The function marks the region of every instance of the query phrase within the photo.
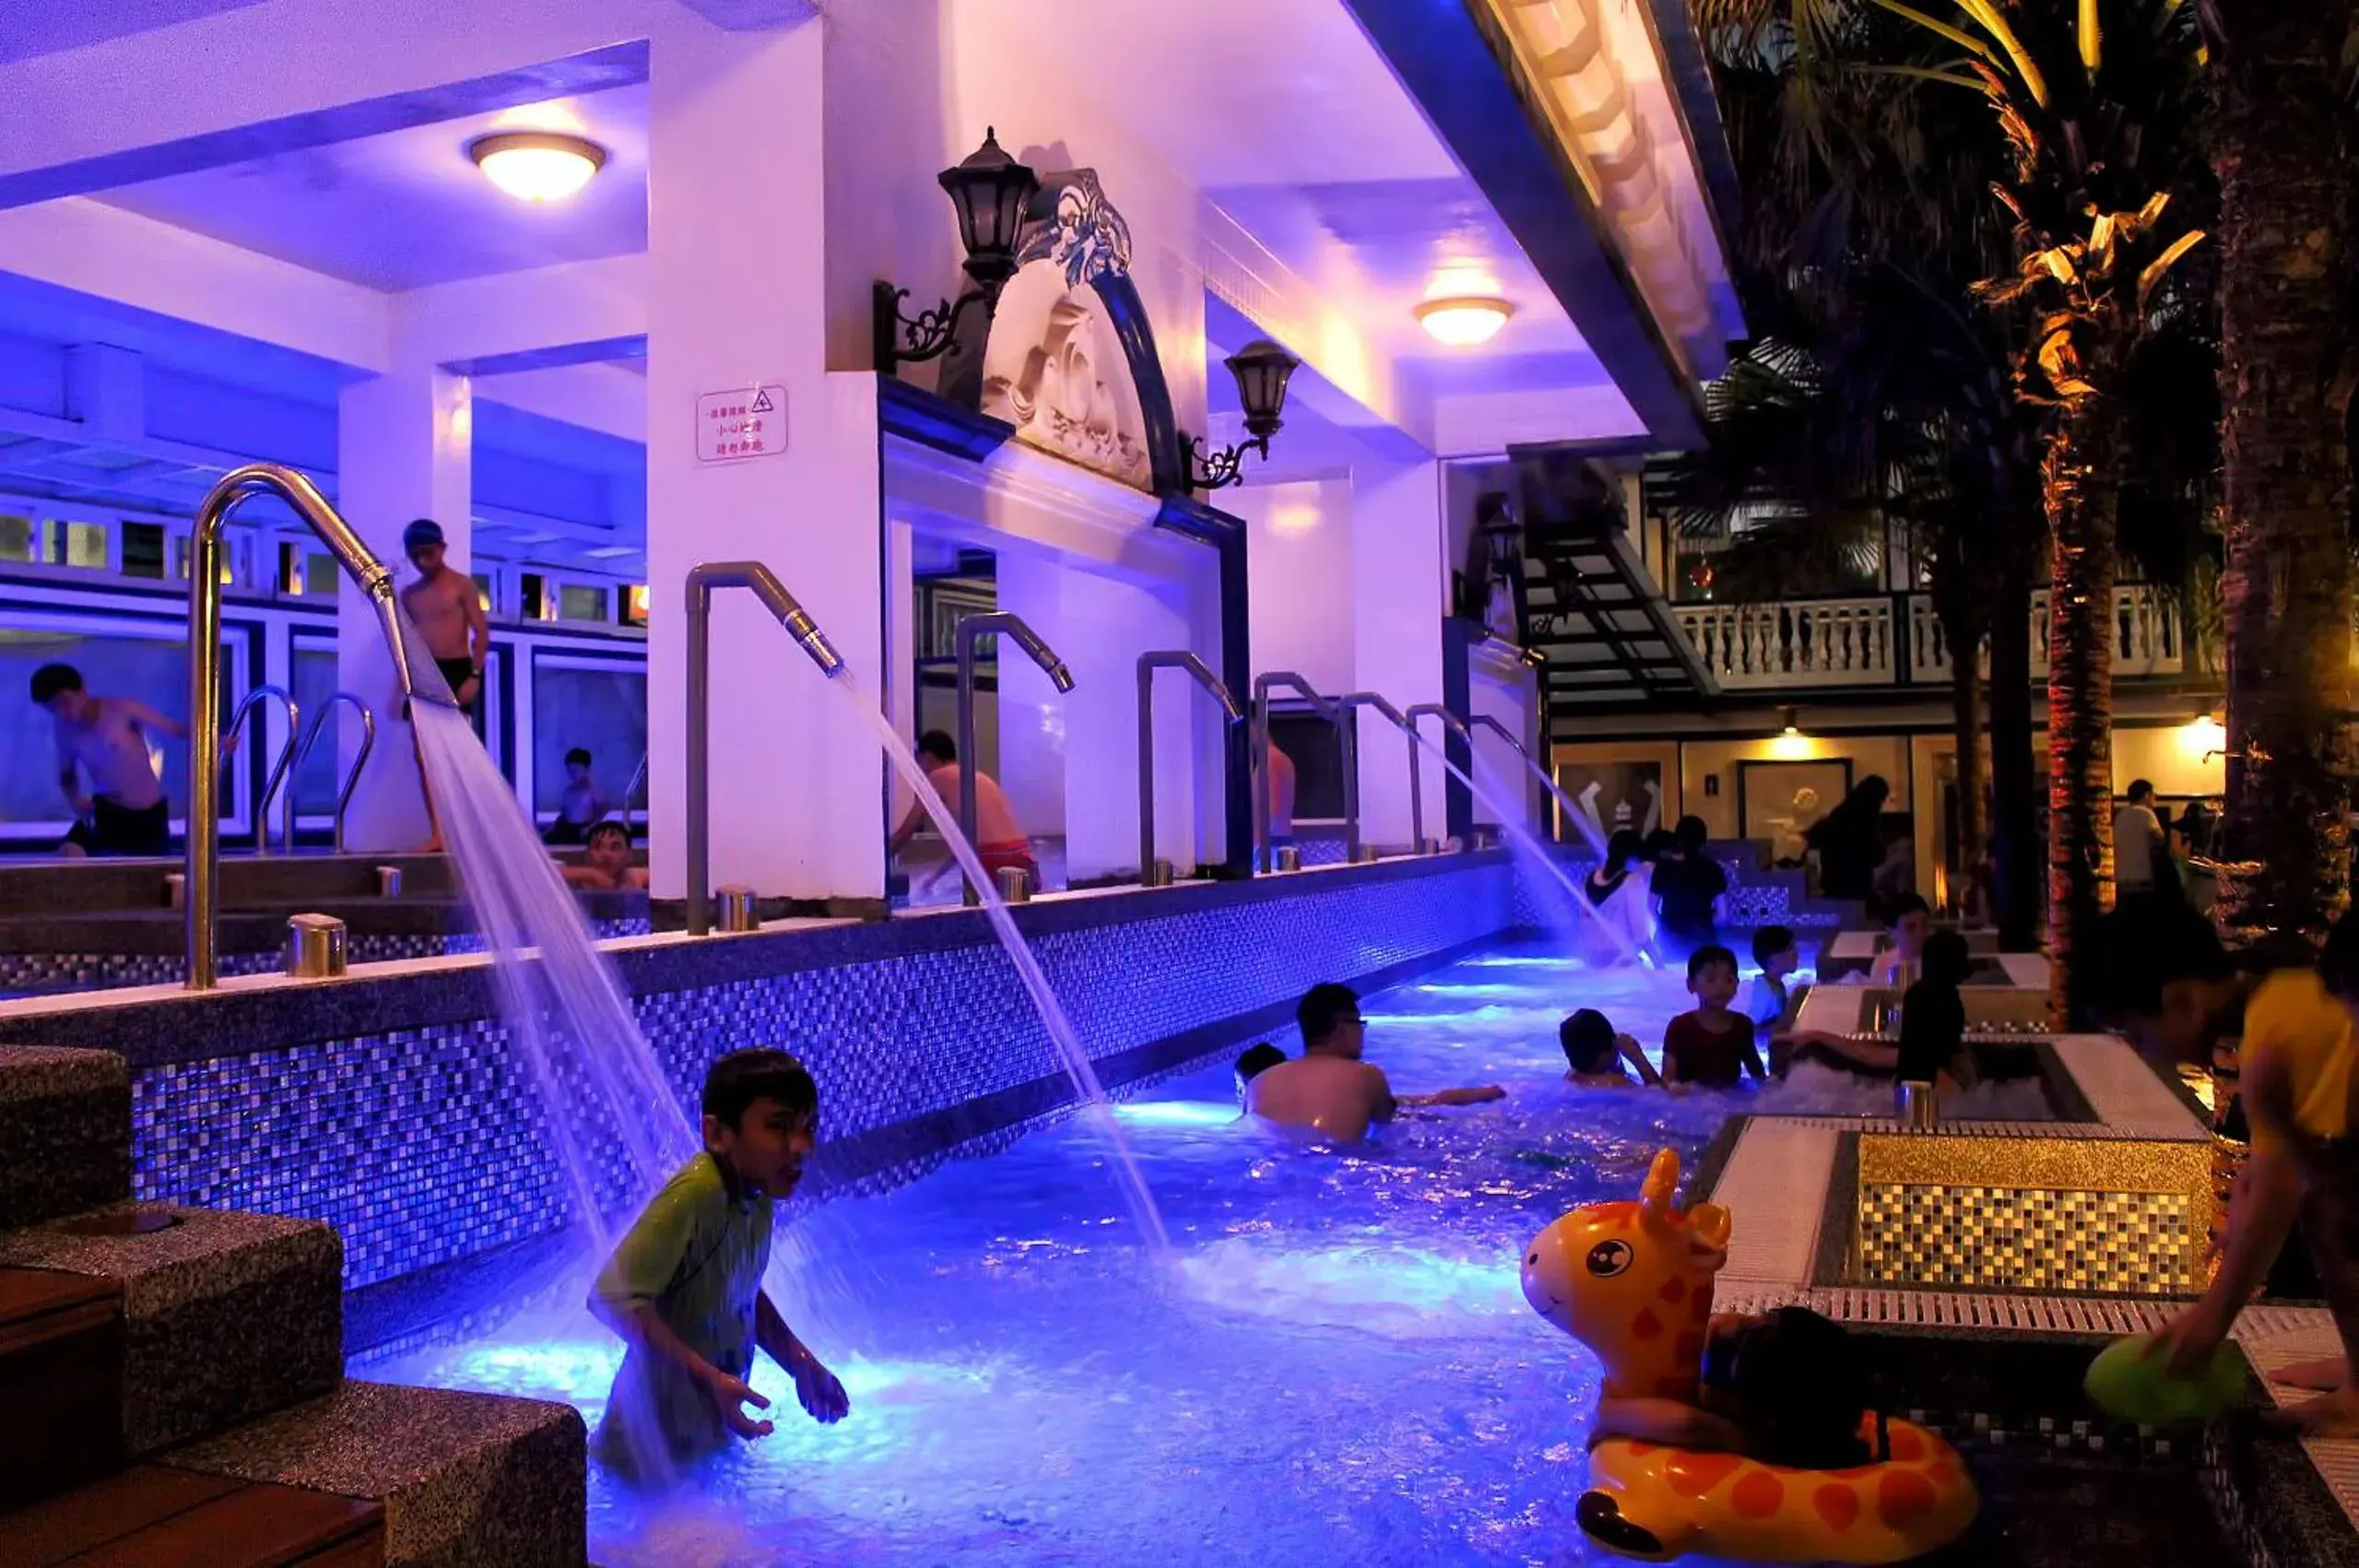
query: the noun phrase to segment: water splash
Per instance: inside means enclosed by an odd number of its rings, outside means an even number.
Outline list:
[[[1093,1065],[1028,944],[1023,939],[975,849],[960,829],[957,812],[949,806],[882,710],[865,697],[848,672],[835,679],[854,709],[873,729],[888,760],[917,797],[978,894],[984,913],[1039,1014],[1072,1087],[1113,1149],[1117,1179],[1135,1218],[1159,1255],[1169,1251],[1169,1238],[1153,1197],[1113,1114]]]

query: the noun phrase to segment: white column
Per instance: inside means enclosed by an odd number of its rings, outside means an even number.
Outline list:
[[[1106,573],[1077,570],[1065,573],[1061,650],[1074,671],[1077,686],[1067,697],[1066,817],[1069,874],[1076,879],[1133,874],[1138,866],[1138,660],[1149,652],[1186,651],[1190,646],[1185,590],[1178,584],[1162,587]],[[1195,714],[1212,706],[1186,673],[1165,669],[1155,677],[1156,848],[1184,874],[1197,866]]]
[[[869,373],[828,374],[825,350],[822,25],[813,19],[790,29],[726,33],[685,22],[651,41],[649,436],[650,693],[654,892],[676,899],[686,892],[684,773],[686,643],[681,607],[685,573],[699,561],[758,559],[776,571],[849,663],[855,693],[830,689],[784,631],[742,591],[716,597],[712,625],[710,843],[714,881],[747,883],[766,896],[882,898],[885,790],[877,739],[851,704],[882,701],[883,604],[875,380]],[[783,453],[706,462],[698,448],[698,396],[767,384],[784,388]]]
[[[1446,525],[1438,466],[1431,461],[1379,469],[1355,468],[1352,484],[1350,584],[1355,690],[1378,691],[1400,709],[1442,699],[1443,621],[1447,604]],[[1404,845],[1412,838],[1406,739],[1399,730],[1373,710],[1362,710],[1357,725],[1362,838],[1368,844]],[[1444,836],[1446,772],[1430,751],[1421,758],[1424,828],[1429,838]]]
[[[997,639],[996,698],[978,693],[978,708],[989,701],[997,710],[998,781],[1020,826],[1035,838],[1068,837],[1067,742],[1070,726],[1077,722],[1070,696],[1060,694],[1030,657],[1009,637]],[[1097,672],[1075,662],[1078,639],[1068,633],[1065,619],[1065,585],[1071,570],[1051,554],[1028,550],[1002,550],[997,562],[996,595],[998,609],[1020,616],[1067,665],[1079,685]]]
[[[444,529],[449,566],[463,573],[468,572],[471,503],[471,393],[467,379],[431,366],[413,366],[350,384],[339,398],[337,509],[405,586],[417,579],[402,553],[401,532],[414,519],[431,518]],[[348,815],[348,840],[356,850],[395,851],[417,848],[431,832],[412,734],[405,716],[390,656],[374,609],[348,580],[338,593],[338,668],[340,685],[367,701],[375,713],[378,737]],[[339,767],[348,767],[361,738],[358,722],[348,710],[339,710]]]

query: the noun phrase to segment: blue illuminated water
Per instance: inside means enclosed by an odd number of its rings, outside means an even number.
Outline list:
[[[1585,1200],[1634,1194],[1657,1147],[1693,1155],[1734,1106],[1725,1098],[1572,1089],[1554,1036],[1560,1018],[1588,1005],[1650,1044],[1687,999],[1676,975],[1589,971],[1527,949],[1479,959],[1364,1000],[1369,1054],[1403,1093],[1490,1081],[1510,1088],[1504,1103],[1405,1118],[1371,1147],[1344,1153],[1308,1147],[1236,1121],[1226,1062],[1137,1094],[1117,1114],[1171,1232],[1172,1263],[1153,1263],[1105,1166],[1105,1140],[1078,1120],[1046,1126],[991,1158],[957,1161],[886,1196],[830,1201],[783,1228],[773,1288],[790,1321],[847,1385],[853,1415],[827,1429],[801,1418],[789,1382],[765,1362],[753,1381],[777,1402],[777,1433],[714,1461],[667,1499],[638,1495],[593,1470],[593,1559],[607,1565],[965,1564],[1539,1563],[1589,1561],[1570,1514],[1581,1485],[1595,1362],[1525,1307],[1516,1282],[1521,1247],[1545,1221]],[[355,1375],[563,1399],[596,1421],[620,1349],[580,1310],[587,1265],[473,1337],[354,1368]]]

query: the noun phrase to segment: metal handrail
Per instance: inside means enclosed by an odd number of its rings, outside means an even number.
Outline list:
[[[1272,744],[1268,727],[1269,692],[1282,686],[1304,699],[1337,732],[1341,768],[1347,834],[1347,861],[1358,860],[1360,837],[1355,743],[1347,711],[1317,691],[1300,674],[1290,671],[1268,671],[1255,678],[1252,695],[1254,800],[1253,825],[1256,873],[1269,872],[1274,858],[1270,843],[1269,796],[1269,751]]]
[[[687,929],[690,935],[707,935],[712,927],[709,833],[709,683],[711,602],[714,590],[737,587],[748,589],[786,629],[828,679],[843,675],[847,666],[828,639],[771,570],[760,561],[705,562],[691,568],[683,581],[688,635],[686,784],[687,800]]]
[[[189,666],[190,784],[185,845],[185,903],[189,990],[211,989],[218,980],[216,940],[218,906],[218,770],[222,586],[222,528],[229,516],[248,498],[266,491],[282,499],[327,547],[375,608],[404,698],[448,703],[442,697],[418,692],[413,679],[393,576],[304,475],[278,464],[251,464],[230,471],[213,486],[200,505],[190,533]]]
[[[650,762],[650,752],[643,749],[643,753],[626,786],[620,800],[619,819],[628,835],[632,823],[631,808],[631,797],[647,777]]]
[[[1018,614],[1000,611],[969,616],[956,624],[956,656],[957,740],[961,780],[958,826],[970,846],[975,846],[978,766],[975,752],[973,701],[977,644],[981,636],[1004,634],[1011,638],[1044,672],[1059,693],[1070,692],[1075,682],[1067,666]],[[979,903],[979,891],[961,871],[965,903]]]
[[[265,699],[277,699],[287,713],[287,735],[255,803],[254,814],[257,855],[268,855],[267,824],[270,804],[289,774],[291,759],[300,735],[301,724],[299,709],[289,690],[267,682],[254,687],[236,706],[228,724],[222,744],[225,749],[233,749],[244,730],[249,714]],[[282,829],[282,850],[293,853],[295,822],[291,788],[287,795]]]
[[[1411,821],[1411,855],[1425,854],[1426,839],[1423,832],[1421,743],[1412,721],[1398,707],[1379,693],[1371,690],[1345,694],[1338,701],[1345,708],[1368,707],[1374,709],[1402,731],[1408,743]]]
[[[294,817],[295,777],[326,727],[327,717],[338,703],[350,705],[360,716],[363,737],[336,796],[332,821],[334,853],[346,854],[346,824],[348,809],[375,741],[375,723],[372,711],[365,701],[350,691],[337,690],[325,700],[315,713],[289,765],[288,816],[290,834]]]
[[[1138,782],[1140,860],[1139,879],[1142,886],[1155,886],[1157,858],[1154,853],[1154,758],[1152,721],[1153,678],[1157,669],[1171,667],[1183,669],[1219,704],[1229,725],[1243,722],[1246,716],[1231,692],[1197,654],[1188,650],[1144,653],[1138,660]]]

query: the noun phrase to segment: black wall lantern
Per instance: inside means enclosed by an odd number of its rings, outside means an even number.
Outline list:
[[[873,287],[875,363],[879,373],[891,373],[897,364],[932,360],[950,349],[959,341],[959,324],[969,305],[980,301],[987,324],[1002,288],[1018,271],[1017,251],[1029,204],[1040,186],[1035,171],[1013,159],[996,142],[996,128],[990,128],[982,146],[958,165],[941,171],[937,179],[953,204],[964,253],[962,267],[972,283],[954,302],[947,299],[911,320],[901,312],[900,302],[910,291],[880,281]]]
[[[1235,380],[1249,440],[1216,453],[1209,452],[1199,438],[1188,442],[1194,467],[1191,477],[1196,488],[1209,490],[1240,483],[1243,457],[1250,450],[1268,459],[1269,440],[1282,426],[1281,417],[1291,376],[1301,361],[1276,343],[1265,338],[1254,341],[1224,361]]]

